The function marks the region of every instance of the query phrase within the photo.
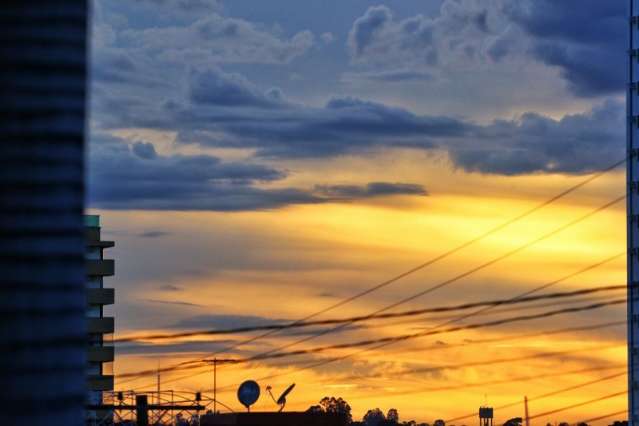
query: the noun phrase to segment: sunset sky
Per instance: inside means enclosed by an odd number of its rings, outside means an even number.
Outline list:
[[[249,326],[295,321],[404,272],[493,228],[619,161],[624,157],[626,1],[576,0],[95,0],[93,10],[91,117],[88,162],[88,200],[91,213],[101,214],[103,238],[117,242],[107,257],[116,259],[116,275],[105,283],[116,288],[116,337],[148,333]],[[326,396],[343,396],[358,421],[368,408],[398,408],[401,419],[430,422],[474,413],[481,404],[496,406],[522,401],[520,405],[496,411],[496,424],[523,414],[523,398],[529,396],[531,416],[625,390],[625,327],[621,325],[544,336],[540,333],[625,320],[625,304],[590,311],[405,341],[316,368],[295,371],[302,365],[362,350],[336,349],[324,353],[219,368],[220,401],[241,411],[234,392],[241,381],[276,374],[276,378],[260,381],[263,390],[271,384],[276,394],[295,381],[287,410],[304,410]],[[625,251],[625,206],[622,201],[553,236],[465,278],[392,310],[399,311],[511,298]],[[385,288],[322,315],[321,319],[367,314],[483,264],[580,217],[625,193],[623,166],[503,230]],[[250,337],[251,333],[160,342],[124,343],[118,346],[114,371],[116,375],[203,358]],[[449,313],[414,318],[367,322],[293,346],[294,350],[417,332],[450,319]],[[617,291],[552,302],[506,307],[461,322],[468,324],[622,299],[626,293]],[[619,256],[599,267],[554,285],[548,292],[626,283],[625,256]],[[625,395],[537,419],[533,423],[582,420],[625,409]],[[162,374],[163,389],[210,392],[213,375],[210,368]],[[314,328],[274,334],[218,356],[240,358],[275,349],[319,330]],[[555,350],[569,354],[508,363],[424,371],[430,367],[530,356]],[[119,390],[155,386],[155,377],[150,376],[116,385]],[[534,397],[602,378],[609,379],[538,401]],[[254,409],[274,410],[274,404],[264,392]],[[475,424],[474,416],[454,424]],[[174,380],[200,370],[202,375]]]

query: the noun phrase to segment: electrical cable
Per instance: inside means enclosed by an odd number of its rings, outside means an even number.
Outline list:
[[[619,396],[628,394],[626,390],[614,393],[586,401],[555,409],[531,416],[529,418],[530,420],[554,414],[572,409],[581,407],[592,404]]]
[[[405,311],[394,313],[387,313],[371,316],[354,316],[345,318],[321,320],[295,324],[288,323],[249,327],[189,331],[177,333],[151,334],[114,339],[113,344],[121,343],[136,342],[148,340],[163,340],[206,335],[220,335],[241,333],[271,329],[280,330],[302,328],[312,326],[348,323],[356,323],[365,321],[419,316],[430,313],[452,312],[486,306],[498,306],[525,303],[542,300],[580,296],[609,291],[625,290],[627,285],[615,285],[590,288],[571,291],[546,294],[535,296],[486,301],[456,305]]]
[[[434,335],[451,333],[453,332],[491,327],[517,322],[533,320],[552,317],[558,315],[576,313],[626,303],[626,298],[607,302],[601,302],[588,305],[549,311],[537,314],[525,315],[500,319],[483,323],[478,323],[452,327],[445,329],[431,329],[419,332],[385,337],[376,339],[370,339],[353,342],[323,346],[313,348],[287,352],[273,353],[265,355],[259,354],[243,359],[233,360],[235,361],[228,360],[219,364],[236,364],[262,360],[318,353],[329,350],[342,349],[380,344],[386,345],[392,343],[426,337]],[[133,372],[122,374],[118,376],[123,378],[134,377],[146,372]],[[190,367],[183,367],[179,370],[185,370],[191,368],[198,368],[202,365],[194,365]],[[159,372],[175,371],[175,368],[168,368]]]
[[[573,423],[571,426],[578,426],[592,422],[600,420],[608,419],[608,418],[620,415],[627,415],[628,413],[627,409],[623,410],[598,416],[593,418],[588,419]]]
[[[568,222],[561,226],[508,252],[459,275],[399,301],[373,312],[371,315],[376,315],[422,296],[435,290],[450,284],[488,267],[521,251],[527,248],[587,219],[593,215],[612,206],[626,198],[625,193],[624,195],[610,201],[578,218]],[[333,328],[316,333],[304,338],[268,351],[257,355],[262,356],[268,355],[289,347],[338,330],[349,324],[345,323]],[[186,361],[169,368],[167,371],[171,371],[176,367],[192,364],[198,361]],[[147,375],[153,373],[150,371],[137,374],[129,374],[128,377]],[[205,357],[201,362],[209,362]],[[356,355],[362,351],[351,354]],[[381,347],[388,343],[382,343]],[[376,347],[371,349],[378,349]]]
[[[394,283],[458,252],[519,221],[577,190],[620,166],[626,162],[627,158],[624,158],[563,191],[515,217],[508,220],[497,226],[492,228],[480,235],[417,266],[365,290],[319,311],[302,318],[296,322],[303,322],[335,309],[362,297],[381,289]],[[273,334],[278,330],[269,330],[269,331],[242,341],[214,353],[211,356],[230,351],[238,347],[255,341]]]
[[[626,195],[624,194],[581,216],[532,240],[488,261],[462,273],[419,292],[372,312],[369,316],[376,315],[417,299],[432,292],[457,282],[510,257],[532,246],[557,234],[579,223],[604,210],[626,199]],[[287,344],[278,347],[259,354],[263,356],[271,354],[325,335],[339,330],[350,324],[344,323],[333,328],[327,329]],[[208,361],[205,357],[202,361]]]
[[[621,373],[617,373],[612,375],[571,386],[536,396],[528,398],[528,402],[539,400],[560,394],[592,385],[624,376],[627,374],[625,370]],[[446,420],[447,423],[474,417],[478,414],[476,412],[458,417]],[[516,406],[522,404],[522,401],[515,402],[499,406],[493,407],[494,410],[499,410]]]

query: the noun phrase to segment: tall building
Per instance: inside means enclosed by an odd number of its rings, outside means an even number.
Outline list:
[[[2,0],[0,16],[0,230],[0,346],[0,425],[56,426],[80,426],[84,424],[86,373],[86,304],[83,221],[84,203],[84,149],[88,0]]]
[[[87,387],[88,391],[88,405],[99,405],[103,403],[105,391],[113,391],[114,385],[112,370],[112,363],[114,359],[114,347],[109,342],[114,331],[114,318],[104,316],[104,306],[114,304],[114,288],[104,288],[104,277],[114,276],[114,260],[104,259],[104,250],[114,246],[114,242],[101,240],[100,229],[100,218],[96,215],[86,215],[85,220],[85,236],[86,246],[85,257],[86,261],[87,313],[89,344],[87,355],[88,365],[87,369],[88,379]],[[88,410],[87,415],[89,420],[103,421],[112,418],[113,413],[106,410]]]
[[[639,426],[639,288],[639,107],[639,44],[639,0],[629,0],[629,40],[627,110],[627,226],[627,262],[628,274],[627,283],[628,287],[627,308],[628,318],[627,322],[628,342],[628,419],[630,426]]]

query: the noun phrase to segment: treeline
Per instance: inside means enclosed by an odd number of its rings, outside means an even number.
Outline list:
[[[325,397],[317,404],[308,409],[309,412],[318,413],[329,413],[343,418],[343,424],[353,426],[447,426],[443,420],[435,420],[432,424],[426,423],[419,423],[413,420],[402,421],[397,410],[393,408],[389,409],[387,413],[378,408],[368,410],[361,421],[354,421],[352,417],[350,405],[343,398]],[[523,420],[520,416],[506,421],[502,426],[522,426]],[[628,426],[628,421],[613,421],[609,426]],[[556,426],[574,426],[566,422],[561,422]],[[588,423],[580,422],[576,426],[589,426]],[[549,423],[545,426],[555,426]]]

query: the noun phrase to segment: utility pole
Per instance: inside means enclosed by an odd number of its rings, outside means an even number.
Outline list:
[[[217,363],[233,363],[237,361],[233,359],[221,359],[215,358],[212,360],[206,360],[206,362],[213,365],[213,413],[217,415]]]
[[[160,374],[160,363],[158,360],[157,379],[157,389],[156,404],[160,404],[161,403],[160,398],[160,379],[161,381]]]
[[[525,426],[530,426],[530,419],[528,405],[528,401],[527,396],[524,397],[525,411]]]
[[[149,410],[148,406],[148,402],[147,395],[136,395],[136,404],[135,408],[136,412],[136,424],[139,426],[148,426],[149,424],[148,410]]]
[[[218,414],[217,413],[217,358],[215,358],[214,361],[214,415]]]

